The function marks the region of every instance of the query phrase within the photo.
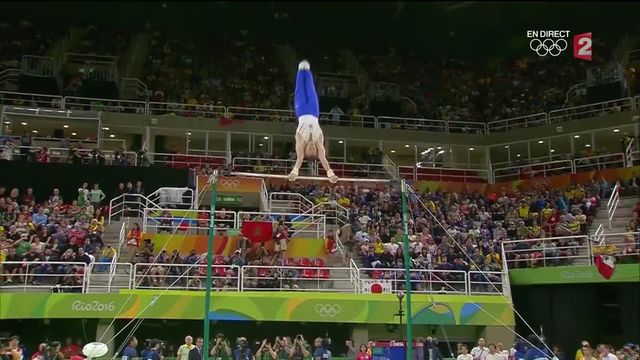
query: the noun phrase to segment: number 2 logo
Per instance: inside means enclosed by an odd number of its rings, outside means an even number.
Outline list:
[[[579,59],[591,61],[592,59],[592,32],[587,32],[589,33],[578,34],[574,36],[573,41],[574,54],[574,58]]]

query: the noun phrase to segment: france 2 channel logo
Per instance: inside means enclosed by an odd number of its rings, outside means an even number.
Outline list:
[[[566,30],[529,30],[526,34],[529,39],[529,46],[532,51],[542,58],[548,56],[555,57],[560,56],[569,46],[568,40],[570,36],[570,31]],[[577,59],[592,61],[592,32],[578,34],[573,36],[573,57]]]

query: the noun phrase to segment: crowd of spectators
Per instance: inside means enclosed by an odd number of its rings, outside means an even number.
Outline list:
[[[31,55],[42,56],[46,55],[47,51],[51,50],[56,40],[62,37],[64,33],[59,28],[39,26],[26,20],[20,21],[6,21],[0,21],[0,72],[6,68],[19,68],[22,56],[25,55]]]
[[[77,199],[63,199],[58,189],[54,188],[50,196],[43,201],[36,200],[33,189],[28,187],[23,193],[17,187],[10,190],[0,186],[0,264],[1,274],[0,283],[7,286],[28,284],[43,287],[54,286],[53,291],[81,291],[86,267],[95,261],[109,263],[116,255],[116,249],[102,240],[105,229],[105,202],[106,196],[96,183],[91,189],[86,182],[79,187]],[[104,267],[98,266],[95,271],[103,271]],[[67,264],[55,264],[51,262],[67,262]]]

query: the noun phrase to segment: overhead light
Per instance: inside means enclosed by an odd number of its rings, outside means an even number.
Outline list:
[[[189,136],[190,136],[193,134],[190,132],[185,133]]]
[[[343,144],[345,142],[343,140],[339,140],[338,142],[339,144]]]
[[[64,124],[63,127],[63,128],[67,129],[65,128],[69,128],[69,125],[68,124]]]
[[[441,155],[445,153],[445,150],[440,150],[437,155]]]
[[[580,135],[574,135],[574,139],[575,137],[576,139],[580,138]]]
[[[108,131],[111,129],[108,127],[103,127],[102,130]]]
[[[26,126],[27,124],[27,122],[21,122],[21,125]]]
[[[411,146],[409,144],[405,144],[404,146],[405,148],[409,148]]]
[[[586,144],[585,147],[589,148],[590,146],[591,148],[591,144]]]
[[[263,143],[259,143],[258,145],[259,147],[263,147],[264,146]]]
[[[4,121],[4,124],[9,125],[12,123],[9,121]]]
[[[36,130],[32,130],[32,133],[36,134],[39,132]]]
[[[472,146],[471,148],[470,146],[469,151],[474,151],[475,150]]]
[[[553,153],[555,152],[555,149],[551,149],[550,152]]]
[[[264,136],[263,138],[264,140],[268,140],[270,138],[268,136]]]
[[[114,138],[117,136],[114,134],[110,134],[109,136],[110,138]]]
[[[76,132],[72,132],[71,134],[72,136],[76,136],[78,134]]]
[[[620,129],[613,129],[613,132],[616,133],[620,132]]]
[[[437,149],[440,150],[443,148],[440,146],[438,146]]]
[[[432,149],[434,148],[428,148],[428,149],[421,152],[421,155],[425,155],[434,150]]]
[[[504,147],[505,149],[509,149],[509,145],[505,145]]]
[[[390,150],[391,153],[395,153],[397,151],[393,150]]]
[[[538,143],[538,144],[542,144],[545,142],[543,140],[539,140]]]
[[[521,157],[521,154],[518,154],[515,156],[520,157]]]

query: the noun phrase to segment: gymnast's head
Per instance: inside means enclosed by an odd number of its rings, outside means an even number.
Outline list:
[[[317,152],[317,148],[316,144],[312,141],[309,141],[305,147],[305,158],[308,160],[317,160],[318,157]]]

